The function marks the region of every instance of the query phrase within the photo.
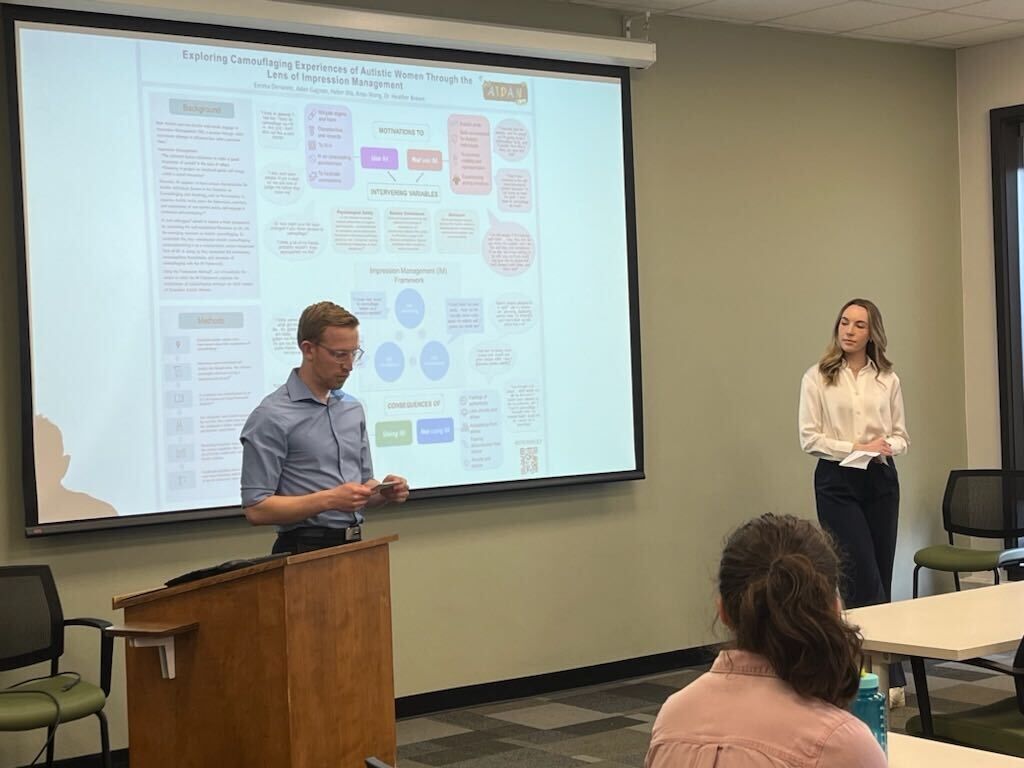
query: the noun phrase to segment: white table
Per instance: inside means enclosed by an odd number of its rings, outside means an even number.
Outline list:
[[[903,657],[911,658],[925,733],[931,733],[931,716],[923,665],[924,658],[958,661],[1015,650],[1024,636],[1024,582],[1013,582],[911,600],[852,609],[845,613],[847,621],[859,626],[864,637],[864,649],[870,669],[878,674],[880,691],[888,690],[888,664]]]
[[[1024,768],[1024,759],[964,747],[947,743],[890,732],[888,736],[889,768],[977,768]]]

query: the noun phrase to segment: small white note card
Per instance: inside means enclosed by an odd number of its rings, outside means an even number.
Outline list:
[[[840,462],[840,466],[866,470],[873,458],[880,456],[879,452],[861,451],[858,450],[851,453],[844,459]]]

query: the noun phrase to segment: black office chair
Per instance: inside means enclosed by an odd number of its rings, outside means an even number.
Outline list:
[[[102,632],[111,622],[92,618],[64,619],[57,591],[50,568],[44,565],[0,566],[0,671],[11,670],[49,661],[51,674],[22,681],[0,691],[0,731],[20,731],[47,728],[46,766],[52,766],[56,729],[62,723],[93,715],[99,720],[103,768],[112,768],[107,721],[103,711],[110,688],[113,640]],[[93,627],[101,631],[100,656],[100,686],[81,680],[77,672],[59,672],[59,660],[64,651],[65,628],[72,626]]]
[[[943,526],[947,533],[950,544],[927,547],[917,551],[914,556],[913,597],[918,597],[919,571],[923,568],[953,573],[956,590],[960,590],[959,573],[966,572],[992,571],[999,584],[999,567],[1016,567],[1024,562],[1024,548],[1016,547],[1017,539],[1024,535],[1024,471],[984,469],[980,470],[954,470],[950,472],[942,504]],[[1007,549],[999,550],[984,550],[954,545],[954,534],[976,537],[1002,539]]]
[[[1015,694],[994,703],[950,714],[930,714],[934,736],[944,740],[988,751],[1024,757],[1024,638],[1021,639],[1012,666],[983,657],[962,662],[1012,676],[1014,680]],[[913,735],[926,735],[922,715],[916,715],[907,722],[906,731]],[[930,703],[921,702],[922,713],[930,711]]]

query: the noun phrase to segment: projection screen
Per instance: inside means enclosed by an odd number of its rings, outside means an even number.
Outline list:
[[[297,319],[305,305],[329,298],[357,314],[365,356],[344,389],[364,404],[376,475],[405,474],[416,498],[643,477],[634,212],[628,71],[621,69],[144,20],[6,9],[20,242],[26,526],[28,535],[239,514],[240,429],[250,411],[298,366]]]

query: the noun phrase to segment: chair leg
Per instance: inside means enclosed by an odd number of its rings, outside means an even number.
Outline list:
[[[919,573],[922,566],[916,564],[913,573],[913,584],[912,597],[917,599],[918,595]]]
[[[960,591],[961,589],[959,574],[958,572],[953,572],[955,587],[956,591]]]
[[[994,584],[999,586],[1000,582],[1000,575],[999,570],[1000,569],[997,568],[993,569],[994,575]]]
[[[57,726],[56,724],[47,729],[47,738],[48,740],[46,750],[46,768],[52,768],[54,758],[55,742],[55,734]]]
[[[99,720],[101,747],[101,753],[103,768],[112,768],[109,739],[108,724],[105,714],[102,710],[95,713]]]

